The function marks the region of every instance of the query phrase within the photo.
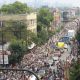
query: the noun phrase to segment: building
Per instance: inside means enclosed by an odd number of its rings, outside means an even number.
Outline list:
[[[26,14],[28,13],[24,14],[7,14],[9,15],[0,14],[0,27],[5,27],[6,23],[6,21],[10,20],[14,20],[19,22],[19,25],[22,21],[23,22],[26,24],[26,29],[30,30],[35,33],[37,33],[37,15],[34,11],[34,13]],[[35,45],[35,43],[32,43],[31,46],[28,47],[28,49],[32,49]],[[4,48],[5,48],[5,47],[4,46]]]
[[[69,12],[66,11],[66,13],[64,10],[63,15],[63,21],[68,21],[69,19]]]
[[[52,8],[48,8],[52,17],[54,17],[55,13],[57,13],[59,11],[58,8],[56,8],[50,7]],[[55,17],[54,19],[51,23],[52,27],[49,28],[52,30],[56,29],[56,26],[59,26],[55,24],[57,23],[57,21]]]
[[[61,27],[60,22],[61,22],[60,19],[60,12],[55,12],[54,15],[54,22],[55,28],[57,31],[58,27]]]
[[[37,15],[34,11],[34,13],[26,14],[28,13],[24,14],[7,14],[9,15],[0,14],[0,27],[5,27],[5,21],[11,20],[9,19],[15,20],[19,22],[25,22],[26,23],[26,27],[28,30],[32,30],[31,31],[36,33],[37,31]]]

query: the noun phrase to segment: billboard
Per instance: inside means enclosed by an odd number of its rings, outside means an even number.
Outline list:
[[[63,12],[63,21],[68,21],[69,19],[69,12]]]
[[[79,8],[75,7],[71,7],[70,9],[73,10],[77,10]]]
[[[4,64],[8,64],[8,55],[4,55]],[[3,55],[0,55],[0,64],[3,64]]]
[[[54,19],[60,19],[60,12],[56,12],[55,14],[54,12]]]

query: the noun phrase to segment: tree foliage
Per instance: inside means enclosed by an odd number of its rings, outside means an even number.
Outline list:
[[[27,4],[19,2],[20,1],[17,1],[12,4],[4,5],[0,8],[0,12],[4,13],[5,14],[13,14],[11,13],[16,14],[29,13],[30,11],[28,7],[27,8]]]
[[[24,56],[27,51],[27,49],[28,49],[23,40],[12,40],[10,43],[9,48],[8,46],[8,50],[10,50],[12,54],[10,55],[9,56],[9,64],[14,64],[21,61],[22,60]]]
[[[40,8],[39,12],[37,16],[37,23],[38,21],[37,25],[38,29],[37,27],[37,31],[41,31],[41,29],[42,27],[47,28],[45,27],[50,27],[50,23],[53,19],[53,17],[51,17],[49,10],[49,9]]]
[[[79,17],[77,16],[73,16],[72,19],[73,20],[77,19]]]
[[[55,34],[56,34],[56,33],[55,29],[54,31],[50,30],[48,32],[49,39],[50,38]]]
[[[48,38],[48,32],[44,29],[42,29],[42,30],[38,32],[38,38],[42,39],[41,40],[41,44],[44,44]]]
[[[80,70],[78,65],[77,62],[75,62],[73,63],[73,67],[74,68],[70,69],[69,80],[79,80],[80,78]]]
[[[35,45],[39,45],[40,39],[38,38],[36,33],[34,33],[30,30],[28,30],[26,24],[23,22],[19,22],[12,20],[8,20],[10,21],[5,22],[5,27],[3,27],[3,39],[7,41],[5,42],[9,42],[13,39],[19,40],[22,39],[25,41],[26,41],[26,45],[31,45],[33,42],[37,44]],[[2,28],[0,31],[0,34],[1,32],[0,36],[2,36]],[[0,40],[2,40],[2,37],[0,37]]]
[[[4,39],[8,42],[12,40],[10,39],[14,39],[14,38],[18,40],[20,39],[20,35],[21,31],[24,31],[26,27],[24,23],[20,25],[21,24],[14,20],[9,20],[5,22],[5,27],[4,27],[0,30],[0,34],[1,32],[0,37],[2,34],[2,30],[3,28],[3,39]]]
[[[76,37],[77,40],[80,44],[80,28],[77,32]]]

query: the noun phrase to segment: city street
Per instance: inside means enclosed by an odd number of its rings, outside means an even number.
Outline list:
[[[61,55],[60,59],[66,61],[66,57],[68,57],[70,53],[71,49],[69,45],[68,46],[68,52],[67,49],[64,49],[64,53]],[[57,66],[55,65],[56,66],[51,66],[51,69],[56,71],[57,70]],[[54,54],[53,53],[53,55],[54,55]]]
[[[0,11],[0,80],[80,80],[80,67],[79,69],[80,63],[80,54],[79,56],[80,50],[80,4],[75,1],[62,0],[52,0],[54,1],[46,0],[30,0],[32,1],[26,0],[1,0]]]

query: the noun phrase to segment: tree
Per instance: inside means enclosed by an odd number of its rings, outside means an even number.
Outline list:
[[[77,41],[80,43],[80,29],[78,29],[76,36]]]
[[[41,40],[41,44],[44,44],[48,38],[48,34],[46,30],[44,29],[42,29],[42,30],[38,32],[38,38],[42,39]]]
[[[50,39],[55,33],[56,35],[56,31],[54,30],[55,31],[49,30],[48,33]]]
[[[4,39],[8,42],[10,42],[12,38],[13,40],[14,38],[18,40],[20,39],[20,34],[22,30],[23,32],[26,28],[25,24],[24,23],[20,25],[21,24],[14,20],[9,19],[11,20],[9,20],[5,22],[5,27],[3,27],[3,39]],[[1,32],[0,36],[2,36],[2,28],[0,31],[0,34]],[[0,39],[1,41],[1,37]]]
[[[73,67],[74,68],[70,69],[69,80],[80,80],[80,70],[78,65],[77,62],[75,62],[73,63]]]
[[[8,50],[10,50],[12,54],[10,55],[9,56],[9,64],[13,64],[13,65],[18,62],[18,63],[22,60],[24,56],[27,51],[27,49],[28,49],[23,40],[12,40],[10,43],[9,48],[8,46]]]
[[[30,12],[36,12],[36,9],[29,7]]]
[[[3,39],[7,41],[5,42],[9,42],[13,39],[19,40],[22,39],[25,41],[26,41],[26,45],[28,46],[32,44],[33,43],[37,44],[35,45],[40,45],[41,44],[41,40],[37,37],[37,33],[34,33],[30,30],[28,30],[26,24],[23,22],[18,22],[14,20],[9,20],[5,22],[5,27],[3,27]],[[2,28],[0,31],[1,34],[0,35],[1,37],[2,35]],[[0,40],[2,40],[2,39],[0,36]]]
[[[77,16],[73,16],[72,19],[73,20],[77,19],[79,17]]]
[[[37,31],[41,31],[42,26],[44,28],[48,27],[49,28],[51,26],[50,23],[53,19],[53,17],[51,17],[49,10],[49,9],[40,8],[39,12],[37,16],[37,23],[38,21],[37,26]]]
[[[35,46],[40,46],[41,44],[41,38],[38,38],[36,34],[32,35],[32,41],[37,45]]]
[[[16,14],[20,14],[25,13],[23,14],[28,13],[30,13],[30,11],[28,7],[27,8],[27,4],[19,2],[20,1],[17,1],[12,4],[4,5],[0,8],[0,12],[4,13],[5,14],[13,14],[11,13]]]

